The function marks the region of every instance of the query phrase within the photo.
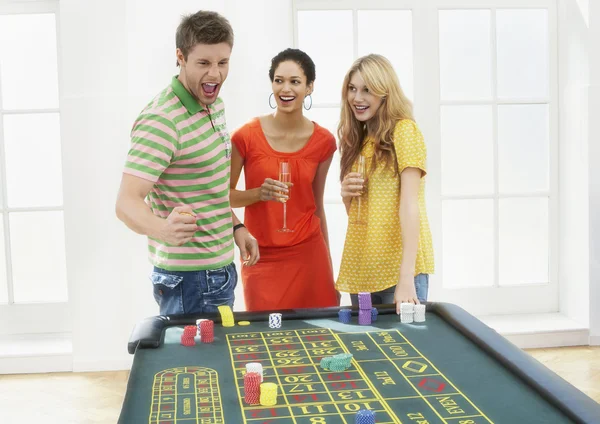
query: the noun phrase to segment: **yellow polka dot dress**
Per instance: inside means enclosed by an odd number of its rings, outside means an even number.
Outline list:
[[[371,160],[374,154],[374,140],[367,137],[362,152],[366,159],[368,180],[365,193],[361,198],[360,218],[364,225],[356,224],[358,211],[357,198],[352,201],[349,213],[348,226],[341,265],[336,287],[339,291],[351,293],[368,292],[376,292],[396,285],[399,280],[402,257],[402,237],[399,217],[400,195],[400,175],[394,175],[392,166],[385,169],[383,163],[378,164],[373,172],[370,172]],[[409,167],[421,169],[424,177],[426,170],[426,149],[423,137],[415,122],[411,120],[406,119],[398,122],[394,132],[394,145],[396,153],[399,173]],[[416,261],[415,274],[432,274],[434,270],[433,248],[431,234],[427,217],[424,197],[425,179],[422,177],[418,195],[420,218],[420,230],[419,243]]]

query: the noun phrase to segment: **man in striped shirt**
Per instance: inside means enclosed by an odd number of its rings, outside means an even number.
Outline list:
[[[217,96],[227,76],[233,41],[233,31],[228,21],[217,13],[200,11],[183,19],[176,33],[176,57],[180,72],[165,89],[144,108],[134,124],[131,135],[132,143],[126,163],[116,206],[118,218],[134,231],[148,236],[148,252],[155,269],[151,276],[155,298],[163,314],[216,312],[219,305],[233,305],[237,275],[234,263],[234,239],[247,266],[255,264],[259,260],[258,244],[231,210],[229,200],[231,143],[226,126],[223,101]]]

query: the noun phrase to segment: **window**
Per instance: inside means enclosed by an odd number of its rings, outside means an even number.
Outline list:
[[[302,2],[297,2],[298,9],[295,13],[297,24],[295,30],[298,48],[309,54],[316,64],[317,74],[313,96],[313,107],[305,114],[311,119],[328,129],[337,137],[337,128],[339,121],[342,84],[345,74],[357,57],[370,53],[378,53],[386,56],[391,61],[399,75],[406,94],[412,98],[413,90],[412,14],[410,10],[365,10],[357,8],[350,8],[346,10],[301,10]],[[326,184],[325,197],[325,204],[334,272],[336,276],[340,266],[347,223],[347,216],[340,197],[340,157],[337,151],[333,159]],[[380,38],[376,29],[378,25],[389,29],[389,38]]]
[[[558,305],[557,265],[553,260],[557,246],[557,134],[556,5],[553,0],[495,1],[414,0],[398,1],[374,0],[370,2],[296,0],[294,6],[297,47],[306,51],[316,62],[317,74],[313,108],[308,116],[336,133],[343,77],[355,58],[370,53],[380,53],[392,61],[404,90],[415,103],[416,118],[425,135],[428,147],[428,211],[433,230],[437,272],[432,278],[432,298],[458,303],[475,313],[508,313],[522,311],[554,311]],[[339,194],[339,158],[335,155],[326,189],[328,219],[334,264],[339,267],[346,227],[345,213]]]
[[[67,290],[63,208],[59,89],[58,45],[56,3],[15,3],[6,5],[0,4],[0,213],[2,220],[0,227],[0,305],[46,304],[67,302]]]

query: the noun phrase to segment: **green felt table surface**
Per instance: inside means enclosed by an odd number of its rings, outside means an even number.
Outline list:
[[[156,349],[138,349],[135,354],[127,395],[120,423],[198,423],[207,424],[278,423],[282,424],[353,423],[357,409],[376,410],[377,423],[454,423],[459,424],[500,423],[568,423],[573,422],[537,392],[436,314],[428,312],[425,323],[401,324],[395,314],[382,315],[370,326],[359,325],[354,315],[351,324],[344,324],[333,318],[284,320],[280,329],[270,329],[267,321],[254,321],[248,326],[236,326],[227,328],[215,323],[214,343],[206,344],[199,341],[192,348],[180,345],[181,327],[168,327],[164,333],[163,343]],[[264,381],[278,385],[277,406],[248,405],[243,401],[245,363],[258,362],[263,365]],[[350,352],[353,356],[351,368],[343,372],[329,372],[318,367],[321,357]]]

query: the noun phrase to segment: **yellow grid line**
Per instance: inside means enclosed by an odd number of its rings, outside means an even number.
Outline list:
[[[235,378],[235,383],[237,388],[238,398],[239,401],[241,414],[244,421],[246,424],[246,420],[243,403],[241,395],[240,386],[238,380],[238,378]],[[233,356],[233,352],[231,348],[230,339],[228,336],[227,339],[232,366],[234,371],[234,375],[236,374]],[[223,410],[223,414],[224,416],[224,412]]]
[[[390,416],[391,419],[401,424],[400,418],[392,411],[390,406],[372,383],[358,362],[354,361],[358,372],[363,376],[363,378],[367,384],[376,395],[381,399],[379,400],[384,408],[384,409]],[[336,339],[344,348],[347,353],[350,353],[342,339],[337,336],[339,335],[332,332],[333,335]]]
[[[322,413],[324,414],[320,414],[319,417],[333,416],[337,416],[337,414],[335,413]],[[396,424],[392,421],[381,422],[377,421],[378,424]],[[251,421],[265,420],[265,418],[253,418],[251,419],[248,420]],[[280,418],[293,418],[290,416],[291,417],[285,416],[281,417],[277,417]],[[346,415],[350,415],[350,413],[345,413]],[[377,411],[375,412],[379,412],[381,411]],[[312,418],[316,418],[318,417],[314,417]]]
[[[419,359],[424,357],[422,356],[409,356],[409,357],[390,359],[392,358],[386,359],[382,359],[364,360],[356,361],[361,363],[366,362],[384,362],[404,360],[413,359]],[[310,363],[302,364],[275,365],[272,367],[264,367],[267,368],[284,368],[288,367],[292,365],[313,365],[317,363],[311,361]],[[299,359],[312,359],[309,357],[293,357]],[[245,369],[245,367],[237,367],[234,369],[238,370],[241,369]],[[244,363],[249,363],[253,361],[248,361]],[[238,365],[243,362],[237,362]],[[254,361],[260,360],[259,358]],[[344,349],[340,347],[342,350]]]
[[[449,420],[464,419],[477,418],[481,417],[484,418],[488,418],[482,415],[470,415],[470,416],[452,417],[446,418]]]
[[[407,376],[407,378],[429,377],[438,376],[441,374],[421,374],[423,375]],[[300,374],[293,374],[300,376],[311,376],[319,374],[317,373],[304,373]],[[272,367],[265,367],[262,369],[266,370],[275,369]],[[414,359],[418,359],[422,357],[410,357],[412,358],[405,358],[410,360]],[[237,376],[236,379],[239,380],[243,380],[243,376]],[[359,363],[370,362],[374,362],[372,361],[354,361]],[[245,370],[242,368],[236,368],[236,371]],[[290,366],[279,366],[278,368],[286,368]],[[316,365],[316,363],[311,364],[303,364],[306,365]],[[282,385],[290,384],[294,384],[292,383],[285,383]],[[359,371],[354,371],[350,370],[350,372],[357,372]]]
[[[339,414],[333,413],[323,413],[318,416],[336,416]],[[251,418],[253,419],[249,419],[249,421],[265,420],[265,418]],[[378,424],[385,424],[387,423],[392,424],[396,424],[393,422],[384,422],[382,423],[378,422]],[[281,417],[276,417],[279,418],[292,418],[292,416],[283,416]],[[375,410],[376,412],[380,412],[384,410]],[[344,414],[349,415],[352,413],[350,412]],[[312,417],[315,418],[317,417]]]
[[[270,351],[266,342],[266,340],[263,333],[260,333],[263,339],[263,342],[267,347],[270,359],[273,365],[274,365],[273,359]],[[287,395],[285,393],[281,393],[284,398],[285,402],[287,405],[290,414],[293,415],[291,408],[287,399]],[[280,381],[278,373],[275,373],[276,378],[279,383],[279,385],[281,385],[281,381]],[[296,420],[294,416],[292,416],[292,421],[296,424]],[[245,414],[243,410],[242,409],[242,414],[243,412],[245,417]]]
[[[179,396],[189,397],[192,393],[178,394],[178,382],[182,374],[192,374],[194,379],[194,386],[197,390],[198,378],[198,373],[202,371],[207,373],[210,390],[210,394],[213,394],[216,386],[217,393],[219,394],[219,406],[221,409],[220,414],[215,410],[215,405],[214,396],[211,396],[213,406],[212,410],[214,419],[218,420],[218,415],[223,415],[222,402],[218,380],[218,373],[214,370],[209,368],[193,366],[194,367],[184,366],[160,371],[155,374],[152,387],[152,399],[149,420],[149,424],[154,424],[160,421],[162,401],[162,393],[163,387],[167,384],[172,386],[174,394],[168,396],[174,397],[174,409],[170,412],[174,414],[174,422],[181,421],[186,421],[190,418],[182,418],[177,416],[177,404]],[[158,396],[158,408],[156,412],[157,415],[154,422],[152,418],[152,408],[156,403],[153,399]],[[194,394],[196,402],[196,418],[193,420],[198,420],[198,391],[195,389]],[[174,376],[167,379],[164,375],[171,372]],[[156,393],[158,387],[158,394]],[[214,378],[216,375],[216,381]]]
[[[349,380],[344,380],[342,381],[349,382],[355,382],[364,381],[361,379],[347,379]],[[294,383],[286,383],[282,385],[285,386],[290,386],[296,384]],[[306,382],[302,382],[299,384],[306,384]],[[317,373],[313,374],[316,375],[320,375]]]
[[[449,382],[451,386],[467,400],[484,418],[488,420],[489,423],[494,424],[476,405],[457,388],[452,382],[452,381],[439,371],[435,365],[430,361],[410,342],[400,331],[396,330],[405,341],[420,355],[442,376]]]
[[[177,399],[174,400],[176,400],[174,404],[174,421],[176,424],[177,420]],[[178,390],[178,381],[179,373],[176,373],[175,379],[174,392],[177,392]],[[183,372],[187,371],[187,367],[185,367]]]
[[[417,393],[430,407],[437,416],[445,423],[446,423],[445,419],[438,412],[429,402],[415,387],[411,381],[399,369],[397,364],[392,361],[387,354],[377,343],[375,339],[371,336],[370,332],[364,332],[372,341],[375,345],[390,361],[393,365],[403,377],[411,386]],[[427,359],[424,356],[423,359]]]
[[[334,338],[327,340],[321,340],[317,342],[337,342],[339,346],[321,349],[331,349],[340,348],[344,351],[349,352],[344,342],[340,339],[339,335],[355,335],[366,334],[385,356],[384,360],[380,359],[354,361],[357,366],[357,370],[371,391],[380,398],[361,400],[367,402],[379,401],[392,419],[399,419],[391,409],[385,409],[390,407],[386,400],[422,399],[429,405],[431,409],[442,421],[467,418],[485,418],[488,422],[493,424],[491,420],[442,373],[437,368],[434,364],[417,349],[400,331],[392,329],[387,331],[397,333],[405,342],[377,343],[371,334],[379,332],[355,332],[333,333],[329,328],[318,332],[299,334],[307,330],[294,330],[295,336],[292,332],[288,332],[284,335],[271,336],[268,338],[279,338],[286,339],[291,337],[292,341],[267,344],[266,338],[263,332],[258,332],[263,341],[262,345],[233,345],[229,342],[236,340],[262,340],[258,338],[240,338],[230,339],[231,334],[227,336],[234,373],[245,368],[235,368],[236,362],[233,358],[233,353],[231,347],[265,347],[267,352],[259,351],[254,353],[268,353],[272,366],[265,369],[272,368],[281,386],[289,386],[295,383],[281,383],[278,369],[293,366],[317,366],[317,363],[312,361],[312,355],[302,339],[302,336],[325,335]],[[437,376],[442,376],[455,389],[456,393],[446,393],[445,396],[462,396],[481,414],[462,417],[455,417],[443,418],[426,398],[436,397],[441,395],[422,395],[410,380],[412,378]],[[369,378],[359,364],[363,362],[382,362],[391,363],[419,396],[412,396],[388,398],[384,398],[372,384]],[[299,359],[309,359],[311,363],[294,363],[282,365],[276,365],[273,359],[271,347],[286,344],[302,344],[308,357],[291,357]],[[408,376],[401,371],[395,361],[414,359],[424,359],[439,374],[428,374]],[[389,345],[410,345],[419,356],[412,356],[401,358],[392,358],[380,347]],[[297,374],[299,375],[317,375],[327,391],[323,392],[313,392],[313,394],[328,394],[333,402],[300,403],[294,406],[306,405],[311,406],[334,404],[340,416],[345,420],[343,413],[339,409],[338,404],[344,404],[349,402],[336,402],[319,372],[314,373]],[[295,416],[287,399],[287,394],[282,390],[287,407],[291,413],[290,417],[279,417],[282,418],[291,418],[295,422]],[[262,418],[246,419],[245,414],[243,415],[244,422],[258,420]],[[267,407],[253,407],[245,410],[269,409]],[[239,389],[238,379],[244,377],[236,377],[236,385]],[[319,414],[322,415],[336,415],[335,413]],[[240,399],[243,414],[244,408]],[[299,348],[291,351],[301,351]],[[293,341],[297,337],[300,341]],[[350,381],[361,381],[359,380],[346,380]],[[309,349],[320,349],[317,347]]]
[[[367,398],[358,400],[346,401],[347,400],[339,401],[330,401],[310,402],[294,404],[292,407],[301,406],[318,406],[336,404],[341,405],[351,403],[358,403],[362,402],[366,403],[371,402],[381,402],[381,398],[374,397],[372,398]],[[422,396],[416,395],[401,397],[390,397],[382,398],[386,401],[393,400],[420,399],[423,397],[435,397],[440,395],[426,395]],[[260,410],[271,409],[273,406],[264,406],[256,405],[254,406],[246,407],[246,410]],[[326,392],[310,392],[313,394],[329,394]],[[451,393],[447,395],[458,395],[458,393]],[[363,389],[371,391],[375,394],[372,389]],[[468,417],[461,417],[455,417],[458,418],[470,418]],[[383,411],[385,408],[382,404]]]
[[[162,370],[161,372],[156,374],[155,376],[155,380],[158,374],[162,374],[160,375],[159,388],[159,396],[157,414],[157,418],[156,422],[159,422],[160,410],[161,403],[162,397],[162,376],[164,372]],[[151,409],[150,419],[151,421],[152,413],[152,406]]]
[[[215,409],[215,404],[213,392],[213,378],[212,373],[209,372],[209,385],[211,389],[211,396],[213,412],[213,415],[216,422]],[[217,386],[217,392],[219,395],[219,400],[221,399],[220,392],[219,388]],[[217,376],[217,385],[218,383],[218,374]],[[196,409],[198,407],[197,403],[196,405]]]
[[[312,382],[308,382],[288,383],[282,383],[281,386],[294,386],[305,385],[318,384],[317,380],[314,382],[310,381]],[[360,379],[354,379],[342,380],[345,382],[360,382],[364,381],[362,378]],[[314,374],[311,375],[320,375],[316,373]],[[317,392],[320,393],[327,393],[325,392]]]
[[[332,402],[334,402],[335,407],[337,410],[343,421],[347,424],[347,422],[341,411],[338,406],[335,402],[334,398],[331,394],[327,386],[320,373],[317,372],[316,375],[318,375],[320,380],[324,387]],[[299,336],[301,342],[305,349],[306,349],[306,345],[304,343],[301,338],[301,336]],[[309,354],[309,359],[312,359]],[[298,333],[298,331],[295,332]]]
[[[217,392],[219,395],[219,405],[221,417],[222,421],[225,422],[224,417],[224,413],[221,394],[220,389],[218,378],[218,374],[215,369],[216,380]],[[213,403],[214,401],[214,396],[213,398]],[[216,417],[215,420],[216,421],[217,421]]]

